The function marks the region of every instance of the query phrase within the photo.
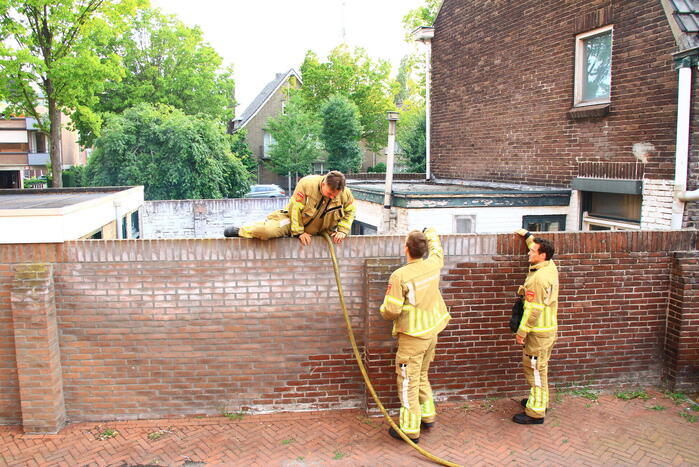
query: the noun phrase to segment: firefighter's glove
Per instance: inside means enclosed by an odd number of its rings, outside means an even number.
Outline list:
[[[531,234],[525,229],[521,228],[517,230],[514,233],[522,237],[526,238]]]

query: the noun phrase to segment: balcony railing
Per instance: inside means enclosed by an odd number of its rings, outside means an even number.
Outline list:
[[[585,178],[611,179],[642,180],[644,176],[644,164],[632,162],[580,162],[578,166],[578,177]]]

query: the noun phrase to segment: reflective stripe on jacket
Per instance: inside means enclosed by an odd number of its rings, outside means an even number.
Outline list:
[[[447,308],[439,290],[440,271],[444,264],[442,247],[439,238],[433,228],[424,232],[428,240],[429,254],[427,259],[415,259],[392,273],[384,300],[380,308],[380,312],[383,318],[389,320],[394,320],[393,335],[402,333],[415,337],[426,339],[431,338],[443,330],[450,318]]]
[[[534,265],[530,265],[529,272],[523,286],[520,287],[519,292],[524,297],[524,313],[517,334],[524,338],[530,333],[543,336],[556,334],[557,328],[557,312],[559,285],[559,281],[557,267],[553,260],[548,260]],[[534,237],[529,237],[526,244],[531,247]]]
[[[311,175],[302,178],[297,185],[291,198],[286,208],[291,222],[291,233],[293,237],[305,233],[314,234],[325,231],[337,230],[349,235],[351,230],[351,225],[355,216],[356,207],[350,190],[346,187],[333,200],[323,197],[321,189],[321,183],[325,177],[321,175]]]

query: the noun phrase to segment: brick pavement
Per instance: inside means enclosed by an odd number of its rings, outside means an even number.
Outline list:
[[[55,436],[26,436],[18,426],[0,426],[0,466],[187,466],[191,467],[228,466],[402,466],[435,465],[408,446],[389,437],[384,418],[366,418],[359,409],[324,412],[245,415],[239,421],[220,417],[70,424]],[[420,446],[438,456],[463,465],[582,465],[586,466],[633,465],[699,465],[699,422],[688,421],[699,413],[688,410],[688,404],[677,405],[657,390],[647,390],[653,399],[621,400],[612,393],[603,393],[596,402],[570,392],[557,396],[542,426],[520,426],[509,421],[512,415],[520,411],[518,402],[510,399],[483,400],[440,404],[438,426],[422,434]],[[108,428],[119,433],[112,439],[97,439]]]

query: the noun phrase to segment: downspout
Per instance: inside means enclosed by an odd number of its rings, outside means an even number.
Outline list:
[[[683,221],[685,202],[699,200],[699,190],[686,191],[688,170],[690,114],[691,100],[692,76],[691,60],[680,63],[678,78],[678,100],[677,119],[674,194],[671,225],[671,229],[681,229]]]

